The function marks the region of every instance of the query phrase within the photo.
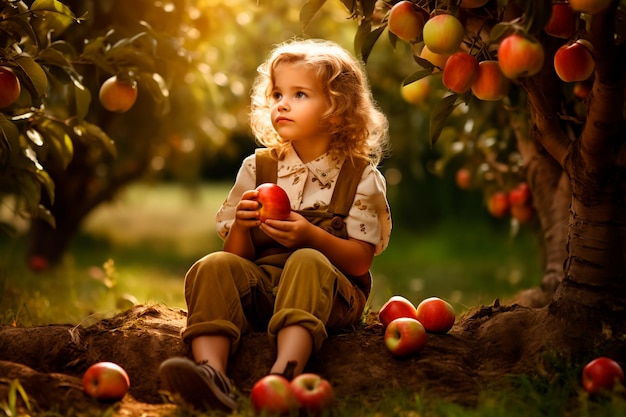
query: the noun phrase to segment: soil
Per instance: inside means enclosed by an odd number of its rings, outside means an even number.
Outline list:
[[[54,410],[64,415],[100,415],[113,405],[89,398],[82,390],[81,377],[89,365],[101,361],[114,361],[126,369],[131,381],[130,391],[116,407],[120,416],[155,416],[167,414],[176,408],[159,390],[158,366],[165,359],[174,356],[188,355],[187,347],[181,341],[179,333],[185,322],[186,312],[157,305],[140,305],[86,327],[67,325],[53,325],[24,328],[5,327],[0,329],[0,404],[6,403],[11,380],[18,378],[35,410]],[[433,395],[468,406],[475,404],[480,386],[493,380],[494,376],[530,370],[529,364],[541,349],[544,343],[522,343],[519,335],[531,328],[530,324],[546,322],[541,316],[546,310],[513,305],[501,307],[497,302],[490,306],[479,307],[457,318],[455,325],[448,334],[429,334],[426,347],[416,355],[403,359],[394,358],[384,345],[382,327],[374,313],[370,313],[363,325],[346,333],[330,335],[320,351],[311,358],[305,370],[321,374],[331,382],[338,399],[347,401],[362,398],[376,402],[392,388],[418,392],[427,391]],[[267,373],[273,361],[274,352],[264,333],[251,333],[244,336],[240,348],[229,363],[229,376],[233,379],[241,401],[247,401],[253,383]],[[545,326],[536,330],[545,336],[550,333]]]

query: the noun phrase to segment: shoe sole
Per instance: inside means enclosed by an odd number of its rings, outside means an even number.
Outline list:
[[[222,392],[218,386],[212,381],[208,381],[197,373],[195,363],[182,359],[172,358],[161,364],[159,371],[161,381],[165,390],[171,393],[180,395],[182,399],[196,408],[200,409],[207,408],[216,408],[226,411],[231,411],[237,408],[236,402],[227,395]],[[197,387],[207,387],[208,390],[199,391]]]

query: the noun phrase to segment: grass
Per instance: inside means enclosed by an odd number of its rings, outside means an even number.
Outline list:
[[[224,199],[230,184],[211,184],[192,191],[173,185],[144,185],[131,187],[114,201],[100,208],[89,217],[62,265],[52,271],[36,274],[26,268],[23,258],[25,244],[22,237],[14,241],[0,235],[0,324],[23,326],[57,323],[89,324],[136,303],[159,303],[172,307],[185,308],[182,285],[185,272],[196,258],[221,247],[214,229],[214,214]],[[449,299],[459,312],[479,304],[491,304],[495,298],[505,299],[522,289],[538,285],[541,276],[537,250],[531,233],[523,231],[513,238],[503,225],[486,217],[476,219],[453,219],[420,231],[411,231],[396,221],[390,247],[375,259],[373,268],[374,282],[372,308],[377,310],[390,295],[401,294],[415,302],[433,295]],[[379,403],[359,398],[348,399],[335,410],[335,416],[466,417],[537,416],[596,417],[626,415],[626,402],[623,391],[593,400],[580,389],[579,369],[560,364],[560,368],[541,377],[513,376],[495,386],[484,386],[476,407],[469,408],[443,399],[430,398],[424,393],[394,391],[382,394]],[[0,410],[14,410],[13,400],[0,400]],[[240,415],[252,415],[249,406]]]

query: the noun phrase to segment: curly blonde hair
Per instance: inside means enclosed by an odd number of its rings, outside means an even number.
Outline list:
[[[330,106],[320,122],[328,128],[333,137],[330,146],[330,153],[336,156],[347,158],[364,158],[376,166],[385,155],[388,144],[388,121],[385,115],[379,110],[371,93],[363,64],[352,56],[348,51],[334,42],[316,39],[293,39],[276,46],[267,59],[257,68],[258,74],[252,87],[251,98],[250,126],[257,141],[264,146],[275,150],[277,155],[281,157],[289,143],[281,138],[273,128],[270,113],[270,96],[274,82],[274,71],[279,63],[303,63],[314,68],[319,79],[324,87]]]

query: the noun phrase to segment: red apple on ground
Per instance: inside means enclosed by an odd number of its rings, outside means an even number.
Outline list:
[[[404,0],[395,4],[390,10],[388,18],[388,30],[402,40],[408,41],[412,41],[421,37],[423,28],[428,15],[424,10],[411,1]]]
[[[423,37],[424,43],[432,52],[445,55],[450,55],[458,51],[464,36],[465,30],[459,19],[452,15],[447,13],[443,13],[432,16],[424,25],[423,30]]]
[[[506,193],[502,191],[495,191],[492,195],[488,197],[487,204],[487,208],[489,213],[493,216],[497,218],[502,218],[508,214],[510,206],[508,197]]]
[[[569,0],[569,3],[573,10],[576,11],[581,12],[592,15],[599,13],[605,10],[610,6],[611,0]]]
[[[301,409],[305,410],[309,414],[318,415],[331,406],[335,399],[334,391],[329,381],[314,373],[304,373],[295,377],[291,382],[291,386]]]
[[[401,96],[407,103],[411,104],[420,105],[424,104],[427,100],[430,94],[430,77],[425,77],[411,83],[401,86]]]
[[[417,317],[416,307],[411,301],[400,295],[394,295],[385,302],[379,311],[378,316],[379,320],[385,329],[393,320],[400,318],[411,318],[416,319]]]
[[[599,357],[589,362],[583,369],[582,376],[582,383],[585,390],[590,394],[596,394],[602,391],[609,391],[613,389],[615,385],[624,383],[624,373],[620,365],[615,361],[607,357]]]
[[[122,367],[115,363],[111,362],[99,362],[90,366],[83,375],[82,383],[84,391],[90,396],[99,400],[108,401],[118,401],[122,399],[128,391],[130,386],[130,382],[127,373]]]
[[[479,65],[477,59],[473,56],[460,50],[449,57],[445,65],[442,76],[442,81],[445,86],[452,91],[460,94],[468,91],[478,75],[478,71]]]
[[[445,55],[439,54],[432,52],[425,44],[420,53],[420,58],[425,59],[435,66],[433,70],[433,74],[440,72],[444,68],[447,61],[450,55]]]
[[[546,33],[552,36],[565,39],[569,39],[575,31],[575,12],[567,1],[557,1],[552,4],[551,16],[544,29]]]
[[[298,402],[294,392],[290,383],[284,376],[270,374],[263,377],[254,384],[251,391],[250,398],[253,406],[257,414],[262,414],[287,415],[298,408]]]
[[[477,76],[471,87],[472,92],[478,99],[486,101],[497,101],[507,96],[510,85],[510,81],[501,71],[498,61],[494,60],[486,60],[479,63]]]
[[[290,215],[291,209],[289,198],[285,190],[275,183],[264,183],[259,185],[256,189],[258,192],[258,196],[256,200],[259,204],[259,219],[263,222],[268,219],[283,220],[287,219]]]
[[[430,297],[420,302],[417,307],[417,318],[428,332],[439,333],[446,333],[453,327],[455,320],[455,311],[451,304],[444,300],[438,297]]]
[[[561,46],[556,52],[554,56],[554,67],[557,74],[562,81],[567,82],[577,82],[587,80],[592,74],[595,68],[595,62],[591,53],[592,45],[587,41],[583,40],[579,40],[570,44]]]
[[[20,81],[11,68],[4,66],[0,66],[0,108],[4,108],[7,107],[13,103],[19,98],[21,91]]]
[[[412,355],[418,352],[426,345],[427,337],[425,328],[418,320],[406,317],[394,319],[387,327],[384,334],[384,342],[389,351],[395,356],[400,357],[404,357]]]
[[[117,76],[113,76],[104,81],[99,90],[99,99],[103,107],[108,111],[122,113],[128,111],[134,104],[136,100],[138,92],[136,82],[127,82],[119,80]]]
[[[498,49],[498,60],[502,71],[505,76],[511,79],[516,79],[519,77],[527,77],[537,74],[541,69],[543,65],[545,56],[544,49],[540,43],[518,34],[512,34],[503,39],[500,43]]]

